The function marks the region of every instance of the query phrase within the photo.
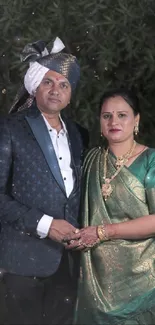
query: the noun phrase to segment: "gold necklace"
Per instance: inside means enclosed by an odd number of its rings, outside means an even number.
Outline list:
[[[116,163],[115,164],[117,169],[118,169],[123,165],[124,167],[124,165],[127,161],[131,155],[131,154],[133,151],[132,150],[132,146],[131,148],[126,154],[116,157]],[[133,144],[134,146],[134,141]]]
[[[116,165],[117,169],[115,173],[109,178],[107,178],[107,159],[109,151],[109,147],[106,151],[104,157],[104,177],[103,175],[104,184],[102,184],[102,189],[101,187],[102,194],[106,202],[108,196],[109,198],[112,193],[113,189],[110,183],[119,173],[131,156],[135,148],[136,144],[135,140],[130,150],[124,155],[120,156],[122,157],[117,157],[116,161]]]

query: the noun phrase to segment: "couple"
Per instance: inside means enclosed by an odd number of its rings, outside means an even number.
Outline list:
[[[83,150],[87,145],[88,136],[86,131],[60,114],[63,108],[67,106],[78,82],[80,71],[76,57],[62,52],[64,45],[57,38],[53,45],[52,52],[48,53],[43,42],[39,42],[26,46],[21,57],[26,61],[32,61],[24,79],[24,90],[16,99],[11,111],[13,114],[1,121],[1,132],[0,139],[1,151],[0,163],[1,167],[0,214],[1,229],[0,240],[1,281],[0,286],[0,324],[71,324],[76,294],[76,281],[78,274],[78,258],[76,251],[82,251],[78,295],[74,323],[79,325],[90,324],[155,324],[154,306],[154,245],[155,222],[154,191],[155,151],[139,144],[134,141],[134,132],[138,133],[140,115],[137,100],[131,93],[122,90],[106,94],[102,100],[100,118],[102,135],[108,140],[107,149],[97,148],[90,150],[84,162],[83,175],[81,187],[81,170]],[[82,230],[78,224],[80,188],[82,188],[81,202]]]

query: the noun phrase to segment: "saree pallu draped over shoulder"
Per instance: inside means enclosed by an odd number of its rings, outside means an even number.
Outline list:
[[[78,297],[75,315],[75,320],[74,324],[84,325],[88,324],[113,325],[146,325],[155,324],[155,238],[149,238],[149,239],[133,241],[121,240],[113,240],[104,242],[86,253],[82,253]],[[125,166],[112,182],[113,191],[110,197],[104,202],[101,190],[103,182],[103,167],[104,151],[100,148],[95,148],[90,151],[85,161],[83,174],[82,213],[83,227],[105,223],[117,223],[137,218],[141,216],[149,214],[148,207],[146,201],[146,192],[144,186]],[[115,172],[114,161],[114,157],[110,156],[107,161],[108,167],[108,177],[112,176]],[[155,198],[155,189],[151,193]]]

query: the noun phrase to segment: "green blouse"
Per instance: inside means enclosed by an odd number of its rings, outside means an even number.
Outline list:
[[[151,188],[155,187],[155,149],[151,148],[147,148],[140,156],[138,156],[135,160],[128,168],[132,174],[136,176],[140,182],[144,185],[145,188]]]

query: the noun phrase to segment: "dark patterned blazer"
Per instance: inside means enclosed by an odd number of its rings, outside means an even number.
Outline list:
[[[77,222],[79,210],[81,168],[83,152],[83,137],[87,137],[86,133],[81,134],[82,129],[72,122],[66,119],[64,119],[68,133],[69,144],[71,153],[75,182],[74,188],[68,199],[66,196],[65,188],[53,146],[46,126],[40,112],[34,104],[30,108],[1,119],[0,124],[0,221],[1,225],[0,242],[0,268],[4,269],[6,272],[29,276],[48,276],[54,273],[58,269],[64,247],[48,238],[44,239],[38,238],[36,231],[37,225],[44,213],[58,219],[65,219],[74,226],[78,226]]]

